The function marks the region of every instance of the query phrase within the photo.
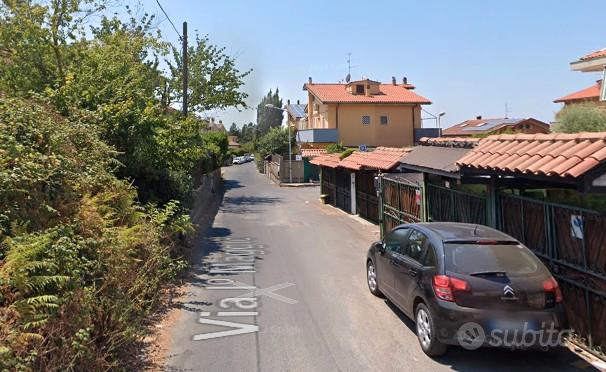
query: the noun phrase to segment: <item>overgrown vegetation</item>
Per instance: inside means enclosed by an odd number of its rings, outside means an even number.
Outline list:
[[[566,133],[589,132],[602,132],[606,131],[606,108],[593,103],[580,103],[565,106],[556,116],[556,123],[553,127],[553,131]]]
[[[186,267],[186,236],[193,228],[187,214],[196,175],[218,168],[228,156],[227,134],[208,131],[206,122],[200,119],[201,110],[245,105],[246,94],[240,91],[247,72],[238,72],[234,61],[206,38],[198,38],[190,51],[193,114],[185,118],[169,105],[179,99],[179,69],[172,68],[167,76],[158,66],[164,57],[174,67],[182,63],[154,29],[154,17],[129,13],[129,20],[105,17],[106,3],[92,0],[57,0],[36,2],[4,1],[0,7],[0,162],[0,360],[0,370],[130,370],[139,350],[137,343],[144,334],[146,321],[160,303],[162,290]]]
[[[327,146],[326,145],[326,149],[327,153],[341,153],[347,149],[340,143],[332,143]]]

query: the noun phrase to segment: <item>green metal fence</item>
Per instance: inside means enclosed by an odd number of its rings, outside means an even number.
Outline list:
[[[595,211],[513,195],[500,194],[498,204],[500,212],[499,219],[499,228],[522,242],[544,261],[562,286],[564,302],[570,325],[588,346],[600,352],[606,351],[606,216]]]
[[[427,184],[427,209],[428,221],[445,221],[482,224],[487,226],[488,218],[488,198],[466,192],[443,187],[431,184]]]

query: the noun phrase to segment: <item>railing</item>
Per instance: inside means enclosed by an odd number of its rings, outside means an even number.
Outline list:
[[[338,132],[337,128],[316,128],[312,129],[298,130],[296,136],[297,142],[304,143],[308,142],[311,143],[337,143],[339,139]]]

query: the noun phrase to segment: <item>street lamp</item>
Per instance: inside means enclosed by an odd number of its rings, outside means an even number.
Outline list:
[[[441,136],[441,117],[445,116],[447,114],[444,112],[440,112],[437,116],[428,111],[424,109],[422,109],[422,111],[429,115],[434,119],[436,120],[436,124],[439,130]]]
[[[288,145],[289,157],[288,162],[289,166],[289,183],[292,183],[292,168],[291,164],[292,160],[291,139],[290,125],[287,121],[288,133]],[[287,110],[276,106],[272,104],[266,104],[265,106],[266,108],[278,110],[283,112],[287,111]]]
[[[438,127],[440,130],[441,132],[441,117],[442,117],[447,113],[443,112],[440,112],[437,117],[437,123]]]

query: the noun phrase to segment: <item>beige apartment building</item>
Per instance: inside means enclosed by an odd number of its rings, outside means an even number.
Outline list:
[[[339,84],[314,83],[311,79],[302,88],[308,92],[307,118],[297,123],[297,133],[298,141],[308,148],[322,147],[329,143],[339,142],[346,146],[361,146],[376,147],[380,146],[401,147],[414,145],[415,129],[421,128],[421,105],[431,104],[430,100],[413,92],[414,86],[408,83],[405,77],[400,85],[394,77],[391,83],[382,83],[368,79]]]

